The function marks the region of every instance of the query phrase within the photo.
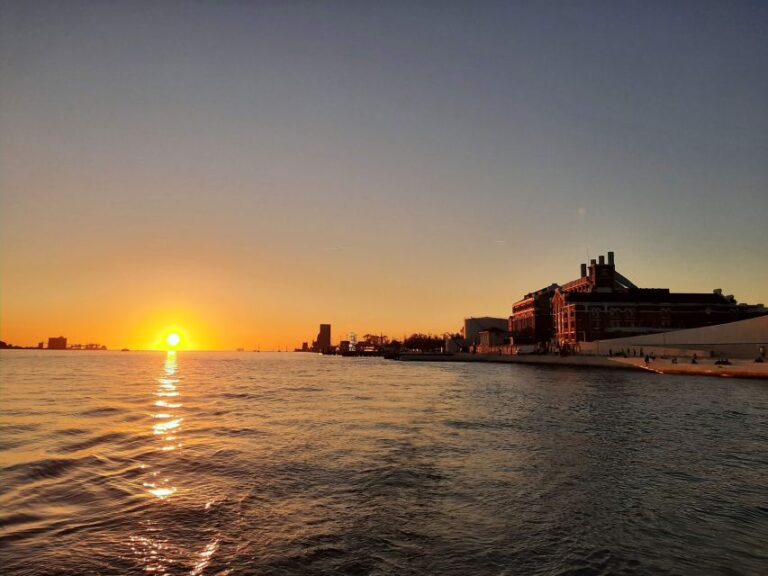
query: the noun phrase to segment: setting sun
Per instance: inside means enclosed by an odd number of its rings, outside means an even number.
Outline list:
[[[189,319],[184,325],[180,323],[174,318],[164,318],[161,316],[150,325],[148,322],[146,327],[139,327],[137,331],[143,329],[145,333],[152,334],[152,339],[145,344],[136,346],[137,350],[142,345],[144,349],[155,350],[172,351],[196,349],[201,349],[201,343],[192,337],[192,333],[204,333],[204,330],[198,325],[194,331],[187,330],[191,322]],[[208,343],[203,343],[204,346]]]

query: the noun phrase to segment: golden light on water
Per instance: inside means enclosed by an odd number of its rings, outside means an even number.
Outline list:
[[[181,418],[170,421],[159,423],[153,426],[155,435],[163,435],[170,430],[175,429],[179,427],[181,423]],[[165,417],[170,417],[167,415],[162,415]],[[159,415],[154,417],[160,417]]]
[[[178,411],[184,404],[179,401],[180,393],[179,389],[181,380],[178,374],[177,354],[175,350],[168,350],[162,372],[156,381],[157,385],[154,395],[160,399],[154,399],[152,406],[161,409],[150,414],[153,420],[152,429],[153,435],[159,443],[158,449],[163,452],[171,452],[183,447],[179,437],[182,427],[183,418]],[[153,480],[143,483],[148,493],[160,500],[165,500],[177,493],[177,488],[173,483],[172,479],[161,474],[161,467],[151,473]],[[171,333],[165,338],[168,345],[178,345],[181,339],[177,333]],[[169,402],[163,398],[174,397],[174,402]],[[173,461],[167,461],[166,465],[170,465]]]
[[[165,499],[173,495],[176,491],[176,487],[156,487],[156,485],[152,483],[146,483],[145,486],[149,488],[148,492],[160,499]]]
[[[159,407],[170,408],[178,408],[182,406],[180,403],[172,403],[162,400],[158,400],[155,402],[155,406]]]

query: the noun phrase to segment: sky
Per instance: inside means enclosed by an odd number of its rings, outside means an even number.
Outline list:
[[[219,1],[22,1],[0,1],[0,339],[28,346],[61,334],[72,343],[100,342],[112,348],[155,348],[169,329],[183,333],[182,347],[200,349],[291,348],[315,337],[319,323],[332,323],[334,342],[351,331],[402,337],[403,333],[457,331],[466,316],[509,316],[512,304],[528,291],[577,278],[581,261],[614,250],[618,270],[640,286],[699,292],[720,288],[745,303],[768,302],[768,3],[756,2]]]

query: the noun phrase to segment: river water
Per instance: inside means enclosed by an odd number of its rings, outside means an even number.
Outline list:
[[[3,351],[0,355],[0,465],[0,563],[3,575],[44,574],[300,575],[305,574],[479,575],[638,574],[768,574],[768,382],[505,365],[401,363],[372,358],[334,358],[308,354]]]

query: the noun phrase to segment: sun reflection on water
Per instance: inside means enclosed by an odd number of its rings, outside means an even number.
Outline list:
[[[181,436],[183,418],[180,412],[182,407],[177,355],[175,351],[168,351],[161,374],[156,381],[157,385],[151,405],[153,410],[150,414],[152,419],[151,430],[159,452],[169,455],[152,466],[141,465],[148,470],[148,476],[142,484],[146,493],[158,501],[166,504],[179,490],[170,472],[174,457],[170,454],[182,447]],[[131,535],[129,545],[135,558],[143,567],[144,572],[155,574],[168,574],[171,567],[179,563],[179,559],[175,557],[178,546],[172,545],[163,527],[150,521],[144,526],[144,534]],[[200,565],[201,560],[197,559],[195,566]]]
[[[150,406],[151,426],[153,442],[159,453],[151,465],[144,464],[140,467],[148,472],[142,485],[145,493],[161,506],[166,514],[175,514],[179,505],[181,510],[185,506],[175,499],[183,492],[187,498],[191,492],[178,487],[172,472],[179,456],[177,452],[183,447],[182,432],[184,422],[181,379],[179,372],[177,353],[172,350],[167,353],[162,372],[157,379]],[[150,574],[169,575],[183,569],[189,576],[201,576],[209,569],[212,559],[219,549],[220,541],[216,536],[200,547],[198,543],[177,541],[173,534],[173,525],[147,519],[137,533],[129,537],[128,542],[134,560],[141,565],[143,572]],[[232,572],[228,569],[218,572],[218,576],[226,576]],[[209,501],[204,506],[205,511],[209,510],[213,501]]]
[[[153,406],[163,410],[150,414],[155,422],[152,426],[153,434],[159,442],[159,450],[163,452],[170,452],[181,448],[183,444],[179,436],[182,430],[183,417],[176,411],[184,406],[180,400],[180,379],[178,375],[178,366],[177,355],[175,351],[167,351],[163,372],[157,380],[158,386],[155,392],[155,396],[161,398],[154,401]],[[177,487],[173,483],[171,478],[161,476],[159,471],[153,471],[152,480],[144,483],[148,493],[161,500],[168,499],[177,492]],[[173,397],[174,401],[167,401],[162,398]]]

